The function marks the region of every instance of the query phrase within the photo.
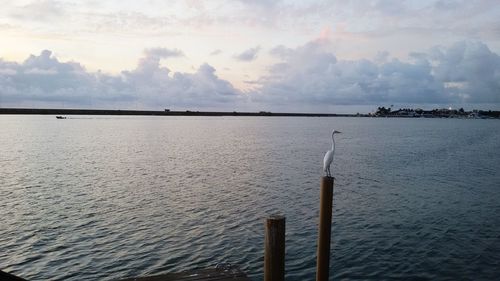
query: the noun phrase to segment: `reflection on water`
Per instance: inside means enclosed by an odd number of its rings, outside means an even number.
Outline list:
[[[460,279],[491,280],[500,275],[500,205],[498,164],[500,159],[500,123],[496,120],[325,118],[131,117],[56,120],[53,116],[0,116],[0,211],[2,222],[0,229],[0,268],[33,280],[104,280],[214,266],[221,261],[237,264],[256,280],[262,279],[263,255],[263,219],[267,214],[280,212],[287,216],[286,259],[287,280],[312,280],[314,276],[319,177],[324,153],[329,148],[331,128],[339,129],[335,162],[332,170],[336,177],[332,250],[332,273],[336,279]]]

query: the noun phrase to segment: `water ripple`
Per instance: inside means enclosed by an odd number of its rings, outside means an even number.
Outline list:
[[[14,138],[3,137],[0,143],[0,211],[4,219],[0,228],[0,268],[31,280],[105,280],[207,267],[223,262],[237,264],[255,280],[262,280],[264,217],[278,212],[287,216],[286,280],[313,280],[315,275],[318,202],[318,184],[323,154],[330,144],[325,128],[337,128],[345,132],[339,138],[334,169],[336,177],[335,187],[331,274],[337,280],[493,280],[500,276],[500,209],[498,164],[500,153],[498,122],[490,120],[415,120],[348,118],[167,118],[135,117],[56,120],[51,116],[1,116],[0,136],[18,136]]]

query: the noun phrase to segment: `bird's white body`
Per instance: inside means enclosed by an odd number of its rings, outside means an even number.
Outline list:
[[[333,150],[328,150],[325,154],[323,162],[323,171],[328,174],[329,173],[329,169],[333,160],[333,154],[334,154]]]
[[[334,134],[338,133],[342,133],[333,129],[332,136],[332,148],[325,153],[323,164],[323,169],[327,176],[330,177],[331,177],[331,173],[330,168],[333,161],[335,150],[335,145]]]

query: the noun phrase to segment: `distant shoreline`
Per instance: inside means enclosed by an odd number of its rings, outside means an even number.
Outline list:
[[[113,110],[91,109],[49,109],[27,108],[0,108],[0,114],[16,114],[39,115],[98,115],[149,116],[264,116],[287,117],[369,117],[369,114],[343,114],[321,113],[277,113],[264,111],[256,112],[240,112],[234,111],[230,112],[222,111],[174,111],[166,110],[162,111],[142,110]]]
[[[471,118],[476,119],[500,119],[500,111],[483,111],[459,113],[452,111],[435,110],[429,111],[424,111],[420,114],[403,110],[383,112],[376,111],[378,113],[360,114],[361,113],[351,114],[317,113],[270,112],[268,111],[252,112],[224,111],[172,111],[167,109],[163,111],[147,110],[119,110],[97,109],[59,109],[25,108],[0,108],[0,115],[57,115],[61,116],[66,115],[100,115],[123,116],[211,116],[215,117],[222,116],[263,117],[366,117],[389,118],[454,118],[467,119]]]

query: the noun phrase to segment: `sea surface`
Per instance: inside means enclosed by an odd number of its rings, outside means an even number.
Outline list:
[[[314,280],[319,190],[323,155],[331,145],[331,129],[344,132],[336,136],[336,153],[332,171],[335,177],[331,273],[335,280],[498,280],[500,276],[500,120],[356,118],[218,117],[142,117],[70,116],[65,120],[58,120],[53,116],[0,116],[0,269],[33,280],[109,280],[215,266],[218,262],[236,264],[255,280],[262,280],[265,217],[271,214],[286,215],[286,280]]]

